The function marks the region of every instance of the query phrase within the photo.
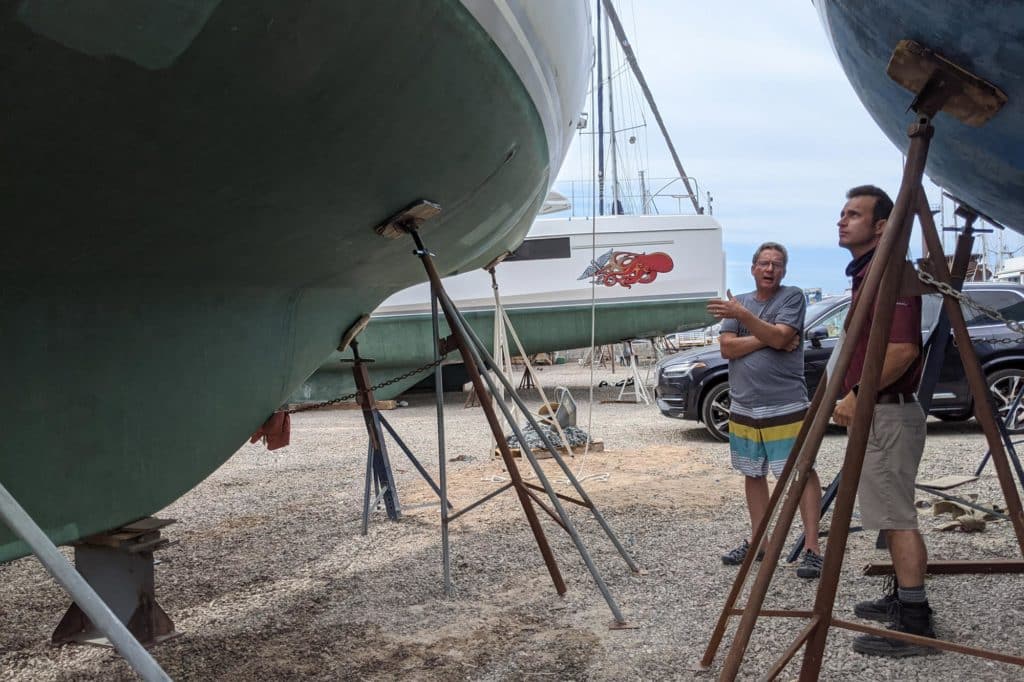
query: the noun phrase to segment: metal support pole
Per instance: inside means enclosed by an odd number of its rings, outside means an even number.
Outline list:
[[[510,381],[500,371],[494,374],[510,392],[513,401],[526,416],[530,424],[541,439],[547,449],[582,499],[585,505],[589,508],[604,531],[633,572],[640,572],[640,568],[621,544],[601,513],[593,503],[558,450],[543,431],[539,429],[537,424],[526,405],[514,390],[512,390]],[[480,353],[485,366],[492,368],[496,366],[493,359],[489,355],[472,328],[468,324],[458,311],[456,311],[464,327]],[[517,436],[524,445],[523,451],[533,453],[525,444],[525,440],[517,432]],[[544,476],[541,469],[537,476]],[[539,470],[539,465],[534,464],[534,468]]]
[[[438,455],[440,496],[441,500],[447,502],[447,483],[444,414],[443,371],[441,366],[439,318],[438,306],[436,292],[433,282],[431,282],[431,310],[433,337],[434,359],[439,362],[435,367],[435,396],[437,420]],[[442,502],[440,516],[441,528],[443,581],[444,591],[447,596],[451,595],[451,578],[448,505]]]
[[[478,351],[487,352],[445,292],[431,258],[417,231],[413,229],[410,233],[417,244],[417,255],[421,258],[435,291],[436,298],[442,309],[475,388],[481,399],[481,406],[496,437],[504,463],[536,536],[546,561],[550,552],[525,485],[500,430],[500,425],[491,403],[486,398],[485,381],[493,395],[497,389],[489,373],[479,371],[479,366],[485,366]],[[544,488],[609,607],[617,624],[622,625],[626,622],[564,508],[518,427],[511,418],[510,410],[503,400],[497,402],[522,444],[522,453],[528,459]],[[565,589],[552,554],[548,566],[560,595]],[[525,406],[519,403],[537,433],[541,431]],[[555,459],[562,459],[549,440],[545,439]],[[508,380],[492,363],[491,367],[506,385]]]
[[[0,483],[0,519],[14,531],[30,548],[47,570],[64,588],[93,624],[108,638],[115,648],[145,681],[167,681],[171,679],[83,578],[74,568],[4,486]]]
[[[617,624],[622,625],[626,622],[571,520],[561,504],[550,482],[528,444],[524,434],[517,424],[511,423],[512,429],[520,443],[522,452],[530,464],[562,520],[563,526],[572,539],[610,609]],[[486,366],[478,352],[486,352],[472,330],[444,292],[441,292],[441,302],[446,311],[451,310],[449,322],[467,340],[466,349],[471,355],[474,365],[482,365]],[[530,425],[546,444],[554,459],[561,460],[561,456],[524,405],[519,403]],[[492,394],[498,389],[487,371],[479,374],[483,378]],[[504,401],[499,401],[498,405],[508,419],[512,414]],[[503,374],[492,365],[496,375],[507,381]],[[529,493],[520,479],[520,486],[529,498]],[[517,469],[514,479],[519,478]],[[513,391],[514,400],[519,399]]]
[[[457,318],[452,305],[445,295],[440,276],[435,267],[430,253],[424,246],[416,229],[412,227],[407,230],[414,239],[417,249],[414,253],[421,259],[433,289],[435,299],[440,305],[464,362],[467,371],[476,391],[489,425],[496,437],[501,455],[545,563],[556,590],[560,595],[565,593],[566,587],[533,505],[523,485],[523,481],[507,444],[501,434],[501,427],[491,403],[487,398],[487,391],[465,334],[459,327]],[[503,401],[498,401],[499,405],[504,406]]]
[[[441,490],[426,470],[390,424],[380,412],[376,411],[376,418],[392,437],[402,450],[421,476],[434,492],[441,498]],[[448,507],[452,506],[450,501],[448,501]]]
[[[362,516],[362,535],[367,535],[370,509],[370,492],[371,488],[374,451],[372,442],[368,444],[368,451],[364,485],[363,509]]]

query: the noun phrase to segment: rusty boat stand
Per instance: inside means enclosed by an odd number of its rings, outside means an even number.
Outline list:
[[[362,520],[362,535],[367,536],[370,514],[382,500],[388,517],[392,522],[401,519],[401,507],[384,436],[384,428],[390,434],[420,475],[440,499],[446,499],[441,494],[441,489],[387,420],[377,407],[366,364],[372,363],[373,359],[363,358],[358,353],[358,342],[353,338],[338,349],[343,350],[350,346],[354,359],[341,362],[351,362],[354,380],[357,391],[357,400],[361,408],[368,436],[368,451],[364,485]],[[371,500],[371,485],[375,494]],[[452,508],[449,500],[448,507]]]
[[[569,535],[613,615],[612,629],[632,627],[625,619],[562,503],[570,502],[588,509],[633,573],[640,574],[641,570],[623,546],[550,439],[544,433],[482,342],[448,296],[429,250],[425,247],[418,230],[422,224],[440,212],[440,206],[427,201],[419,201],[376,228],[379,235],[393,239],[411,236],[417,248],[412,253],[421,260],[431,286],[431,302],[436,360],[455,349],[459,351],[499,450],[510,481],[483,497],[453,513],[441,504],[442,555],[445,593],[451,594],[449,539],[449,524],[468,512],[510,489],[514,491],[520,503],[557,593],[562,596],[567,589],[534,505],[540,508]],[[529,446],[508,405],[502,400],[495,401],[521,444],[522,452],[540,483],[536,485],[524,480],[512,455],[490,396],[502,394],[498,382],[506,389],[535,432],[539,434],[546,448],[575,490],[577,498],[556,492],[547,475]],[[447,500],[447,486],[441,369],[439,362],[435,370],[438,429],[440,497]],[[451,332],[448,337],[440,337],[440,318],[442,314]]]
[[[764,676],[764,680],[777,677],[801,648],[805,648],[799,679],[806,682],[819,678],[829,628],[838,627],[1024,666],[1024,657],[842,620],[832,614],[870,427],[878,393],[881,371],[897,296],[939,291],[923,283],[910,263],[905,261],[915,213],[920,223],[928,252],[922,263],[938,283],[948,285],[953,281],[921,183],[933,130],[931,120],[940,110],[972,125],[982,125],[1006,100],[999,90],[911,41],[901,41],[890,62],[888,75],[917,94],[912,107],[918,116],[908,131],[910,143],[898,196],[857,300],[847,316],[845,339],[857,339],[864,332],[872,302],[874,312],[858,399],[845,454],[840,485],[815,601],[810,610],[763,610],[764,601],[805,486],[843,384],[855,343],[839,343],[825,378],[820,382],[788,461],[774,489],[764,519],[753,532],[752,547],[759,547],[776,515],[765,550],[765,555],[743,608],[736,606],[757,552],[748,552],[729,593],[699,666],[705,669],[711,667],[731,616],[741,617],[719,677],[722,681],[736,679],[758,617],[805,617],[807,623]],[[1019,548],[1024,555],[1024,514],[1002,441],[991,400],[974,400],[975,415],[987,440]],[[989,395],[958,301],[947,294],[942,298],[973,396]],[[955,277],[962,277],[967,258],[957,258]],[[978,573],[990,570],[992,561],[974,562]]]

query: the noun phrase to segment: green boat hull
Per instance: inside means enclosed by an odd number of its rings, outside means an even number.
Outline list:
[[[613,343],[629,338],[650,338],[706,326],[715,321],[706,314],[706,298],[605,303],[597,306],[593,312],[595,345]],[[360,356],[376,360],[369,366],[372,383],[376,384],[401,375],[426,363],[433,357],[432,324],[428,314],[375,317],[358,339]],[[586,347],[591,344],[591,306],[566,305],[541,308],[505,309],[527,354]],[[307,403],[328,400],[349,394],[355,391],[350,364],[342,364],[341,359],[352,357],[351,352],[334,354],[290,399],[292,403]],[[493,354],[494,311],[471,311],[464,314],[477,335]],[[394,398],[427,376],[421,373],[377,390],[374,395],[381,399]],[[450,333],[442,317],[441,335]],[[456,350],[448,359],[462,360]],[[511,347],[515,355],[514,341],[510,340]]]
[[[430,199],[445,210],[422,231],[444,273],[477,266],[522,240],[548,187],[549,152],[541,120],[514,70],[460,3],[449,0],[302,3],[233,2],[147,3],[165,9],[146,25],[142,43],[132,37],[133,19],[112,14],[133,4],[105,3],[84,18],[32,11],[64,3],[5,3],[0,20],[0,64],[8,107],[0,130],[2,210],[7,242],[0,256],[0,319],[4,320],[0,406],[5,416],[0,481],[56,543],[64,543],[155,513],[210,474],[326,359],[347,327],[391,293],[426,278],[407,241],[385,241],[372,228],[416,199]],[[28,553],[12,531],[0,523],[0,562]]]

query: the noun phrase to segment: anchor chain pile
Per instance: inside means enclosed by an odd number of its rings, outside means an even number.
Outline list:
[[[575,426],[567,426],[562,428],[571,446],[582,446],[587,444],[589,437],[585,431]],[[528,424],[524,424],[521,428],[528,447],[532,450],[542,449],[546,447],[540,435]],[[540,429],[556,447],[562,447],[564,444],[556,429],[544,423],[539,423]],[[518,438],[514,434],[506,437],[506,441],[509,447],[516,448],[520,447]]]

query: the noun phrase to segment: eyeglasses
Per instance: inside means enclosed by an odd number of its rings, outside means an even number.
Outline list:
[[[754,263],[758,267],[766,270],[772,267],[776,270],[784,269],[785,266],[783,262],[779,261],[759,260]]]

